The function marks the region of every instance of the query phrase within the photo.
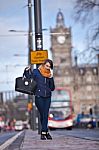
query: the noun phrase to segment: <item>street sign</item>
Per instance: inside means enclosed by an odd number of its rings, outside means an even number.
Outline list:
[[[31,51],[31,64],[41,64],[45,61],[44,60],[48,58],[48,51],[46,50],[38,50],[36,51]]]

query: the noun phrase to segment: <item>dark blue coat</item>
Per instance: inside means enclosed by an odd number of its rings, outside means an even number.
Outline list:
[[[36,96],[49,97],[51,96],[51,90],[52,92],[55,88],[53,76],[52,78],[48,78],[41,75],[40,71],[37,69],[32,69],[34,70],[30,72],[29,69],[27,72],[25,69],[24,74],[27,78],[33,78],[37,83],[37,88],[35,94]]]

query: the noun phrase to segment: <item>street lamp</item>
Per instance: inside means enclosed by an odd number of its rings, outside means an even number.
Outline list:
[[[28,31],[22,30],[10,29],[12,30],[8,30],[8,32],[17,33],[27,33],[27,35],[29,35]],[[48,29],[47,28],[43,28],[42,31],[48,31]],[[34,31],[31,32],[32,36],[36,33]]]
[[[27,55],[21,54],[15,54],[12,56],[19,57],[29,57]]]
[[[24,33],[28,33],[28,31],[23,31],[25,30],[21,31],[23,30],[16,30],[12,29],[7,31],[12,32],[19,32],[20,34],[20,32]]]

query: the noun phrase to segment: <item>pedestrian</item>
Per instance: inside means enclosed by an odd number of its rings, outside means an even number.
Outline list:
[[[53,64],[52,60],[48,59],[46,59],[37,69],[33,69],[33,71],[31,71],[31,67],[30,66],[25,69],[24,74],[26,77],[30,77],[29,76],[34,79],[37,83],[37,87],[35,93],[35,101],[36,107],[37,107],[40,114],[41,128],[41,140],[52,139],[52,137],[48,131],[48,118],[49,110],[51,102],[51,96],[52,90],[53,92],[55,88],[54,81],[52,73],[53,68]]]

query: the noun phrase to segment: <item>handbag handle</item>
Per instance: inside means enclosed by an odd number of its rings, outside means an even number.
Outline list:
[[[24,71],[22,79],[24,80],[24,78],[29,78],[25,76],[25,71],[30,71],[28,72],[29,74],[28,75],[30,80],[31,78],[31,66],[30,65],[24,69]]]

